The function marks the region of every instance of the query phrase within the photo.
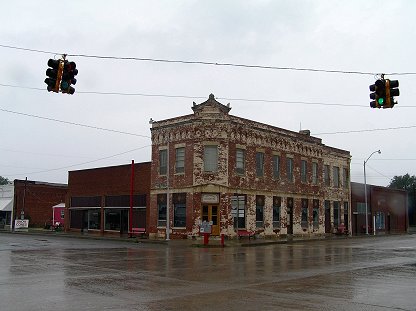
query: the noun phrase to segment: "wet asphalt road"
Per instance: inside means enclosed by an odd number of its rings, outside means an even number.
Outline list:
[[[253,247],[233,247],[204,249],[191,247],[187,244],[172,241],[171,245],[141,244],[115,241],[0,233],[0,311],[17,310],[189,310],[416,310],[416,235],[359,238],[355,239],[321,241]]]

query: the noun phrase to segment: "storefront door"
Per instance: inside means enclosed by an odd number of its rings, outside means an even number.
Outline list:
[[[202,221],[212,222],[211,233],[211,235],[219,235],[220,231],[219,221],[218,216],[219,208],[218,210],[218,205],[203,205],[202,210]]]

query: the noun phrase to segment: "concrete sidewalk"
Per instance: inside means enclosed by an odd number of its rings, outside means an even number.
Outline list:
[[[34,235],[51,236],[86,239],[102,240],[117,241],[129,243],[144,243],[155,244],[179,247],[213,248],[230,247],[249,247],[273,245],[310,241],[315,241],[333,239],[346,239],[352,237],[346,236],[319,236],[315,237],[297,236],[287,236],[275,239],[255,238],[249,239],[245,237],[238,239],[231,239],[225,238],[223,246],[219,237],[210,237],[208,244],[204,246],[204,241],[202,237],[198,237],[194,239],[173,239],[168,241],[164,240],[160,240],[123,236],[106,236],[86,233],[77,233],[71,232],[55,231],[38,228],[29,228],[28,230],[11,232],[4,230],[0,230],[0,233],[11,234],[27,234]]]

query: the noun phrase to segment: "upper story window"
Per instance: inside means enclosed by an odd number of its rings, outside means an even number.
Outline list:
[[[318,182],[318,163],[314,162],[312,164],[312,183],[316,185]]]
[[[278,155],[274,155],[272,160],[273,162],[273,176],[275,179],[279,179],[280,177],[280,156]]]
[[[329,165],[324,165],[324,182],[326,186],[330,186],[330,169]]]
[[[288,181],[293,182],[293,160],[292,158],[288,158],[286,159],[287,173],[287,177]]]
[[[307,162],[306,160],[302,160],[301,163],[301,182],[306,183],[307,181]]]
[[[167,149],[163,149],[159,151],[159,174],[162,175],[166,175],[167,173]]]
[[[175,169],[175,173],[184,173],[185,169],[185,148],[183,147],[178,147],[180,148],[176,148],[176,154]]]
[[[216,145],[208,145],[204,146],[204,171],[207,172],[217,172],[218,168],[218,146]]]
[[[245,150],[243,149],[238,149],[240,148],[236,149],[236,173],[241,175],[245,174]]]
[[[345,168],[343,170],[343,184],[344,188],[348,188],[349,186],[349,177],[348,170],[349,169]]]
[[[256,155],[256,176],[259,177],[263,177],[264,175],[264,153],[262,152],[257,152]]]
[[[339,167],[333,167],[333,187],[338,188],[339,188],[340,184],[339,173],[340,172]]]

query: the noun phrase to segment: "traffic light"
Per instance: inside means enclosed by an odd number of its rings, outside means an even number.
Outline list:
[[[384,108],[393,108],[394,105],[398,103],[396,102],[394,102],[394,96],[399,96],[400,94],[399,90],[398,88],[399,84],[398,80],[391,80],[387,79],[386,82],[386,104]]]
[[[375,84],[369,86],[370,90],[372,93],[370,95],[370,99],[372,99],[375,101],[370,102],[370,107],[375,108],[385,108],[384,106],[386,103],[386,80],[382,79],[380,79],[375,82]]]
[[[61,80],[63,68],[63,62],[64,61],[60,60],[49,59],[47,64],[50,68],[49,67],[46,71],[46,76],[47,74],[48,78],[46,78],[44,82],[47,84],[47,89],[49,92],[52,91],[58,93],[59,91],[59,87]]]
[[[70,84],[75,85],[77,80],[76,81],[75,77],[78,73],[78,71],[76,68],[76,64],[75,62],[71,62],[65,61],[63,71],[61,85],[61,89],[62,93],[73,94],[74,94],[75,90]]]

